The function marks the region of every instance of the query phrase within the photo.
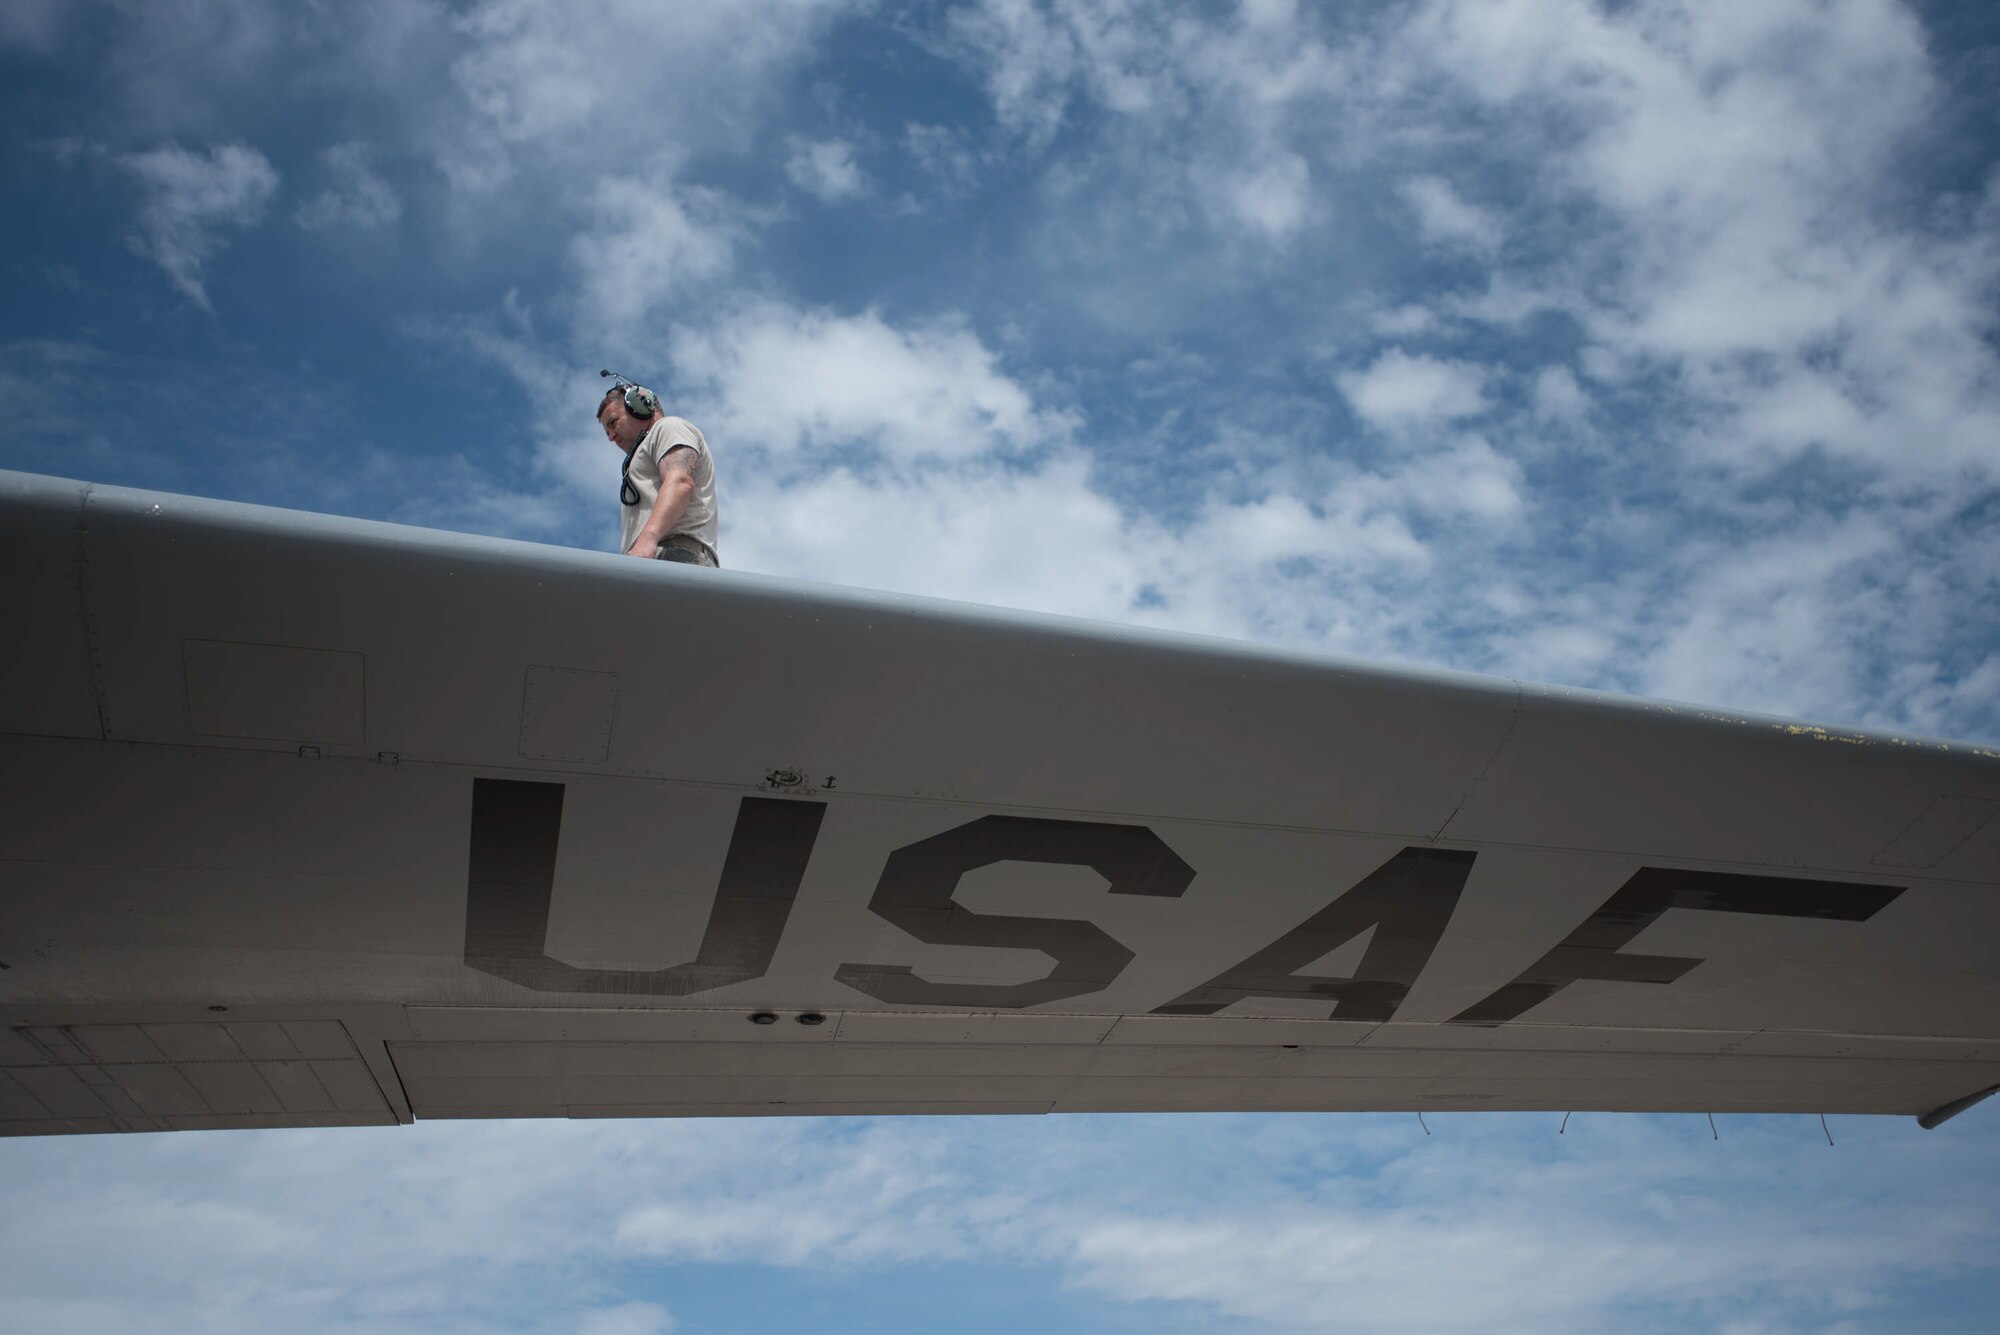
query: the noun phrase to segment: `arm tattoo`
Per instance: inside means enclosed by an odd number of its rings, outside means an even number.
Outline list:
[[[691,478],[695,467],[696,451],[691,445],[675,444],[660,460],[660,470],[663,476],[670,471],[678,471],[688,474]]]

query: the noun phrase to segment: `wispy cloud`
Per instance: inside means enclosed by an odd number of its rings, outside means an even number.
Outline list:
[[[843,140],[812,140],[793,138],[785,168],[788,177],[797,187],[827,203],[836,203],[862,195],[867,189],[867,182],[855,159],[853,145]]]
[[[745,230],[734,202],[716,190],[676,183],[670,168],[662,165],[630,175],[606,175],[594,182],[587,221],[570,242],[570,263],[578,278],[573,325],[594,331],[598,344],[631,337],[650,318],[673,314],[672,305],[729,274]]]
[[[589,146],[580,157],[600,172],[614,162],[640,160],[697,143],[743,143],[755,131],[756,109],[771,106],[783,81],[776,76],[808,54],[815,37],[853,5],[851,0],[788,0],[760,6],[658,6],[643,0],[597,0],[583,10],[549,0],[479,0],[453,19],[460,52],[450,66],[452,79],[475,113],[467,131],[492,138],[509,163],[546,145]],[[658,109],[639,126],[628,124],[634,107]]]
[[[1464,199],[1447,179],[1437,176],[1420,176],[1403,182],[1399,190],[1415,215],[1421,233],[1426,241],[1443,248],[1462,248],[1485,256],[1497,250],[1503,238],[1501,226],[1491,214]]]
[[[294,216],[299,226],[309,230],[382,228],[399,220],[402,212],[401,202],[391,184],[370,166],[368,146],[353,142],[331,146],[320,155],[327,182],[322,192],[299,206]]]
[[[666,1335],[677,1327],[668,1310],[653,1302],[631,1302],[615,1306],[587,1310],[582,1313],[576,1335]]]
[[[1353,1331],[1680,1329],[1726,1320],[1824,1324],[1861,1315],[1890,1324],[1924,1285],[1976,1272],[2000,1241],[2000,1218],[1978,1189],[1993,1169],[1991,1137],[1929,1138],[1905,1122],[1842,1119],[1833,1151],[1810,1118],[1724,1118],[1718,1143],[1700,1118],[1576,1117],[1559,1139],[1554,1117],[1435,1117],[1430,1138],[1409,1118],[1196,1117],[437,1124],[392,1132],[278,1133],[8,1143],[18,1206],[1,1226],[13,1275],[0,1315],[73,1331],[110,1330],[137,1317],[228,1332],[254,1329],[276,1309],[301,1333],[446,1322],[458,1330],[658,1334],[676,1324],[651,1291],[661,1267],[726,1266],[731,1274],[879,1275],[940,1261],[1019,1274],[1054,1266],[1073,1286],[1190,1321],[1223,1318],[1272,1332],[1324,1329],[1330,1312]]]
[[[226,245],[226,232],[256,226],[278,188],[278,174],[262,153],[241,143],[212,146],[205,154],[174,146],[119,156],[114,160],[135,182],[140,200],[131,241],[133,248],[159,265],[174,286],[206,310],[211,306],[203,280],[204,265]]]
[[[0,11],[0,46],[14,46],[38,53],[47,53],[55,47],[61,24],[64,6],[57,0],[20,0]]]

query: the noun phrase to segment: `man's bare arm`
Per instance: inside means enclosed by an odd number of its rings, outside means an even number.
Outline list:
[[[692,474],[696,452],[692,446],[676,444],[660,459],[661,481],[657,498],[628,555],[652,560],[665,538],[683,515],[694,490]]]

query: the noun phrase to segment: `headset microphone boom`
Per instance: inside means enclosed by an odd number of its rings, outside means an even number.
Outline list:
[[[635,418],[645,420],[652,418],[659,410],[659,401],[654,392],[642,386],[620,373],[607,369],[601,369],[599,378],[613,378],[615,387],[624,389],[623,399],[627,411]]]

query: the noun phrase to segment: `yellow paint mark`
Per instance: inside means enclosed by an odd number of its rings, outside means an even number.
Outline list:
[[[1780,724],[1774,726],[1791,735],[1812,737],[1817,740],[1864,746],[1873,745],[1873,739],[1858,735],[1832,733],[1823,727],[1806,724]]]
[[[1752,720],[1739,716],[1700,712],[1695,716],[1704,721],[1718,722],[1746,726],[1751,724]]]

